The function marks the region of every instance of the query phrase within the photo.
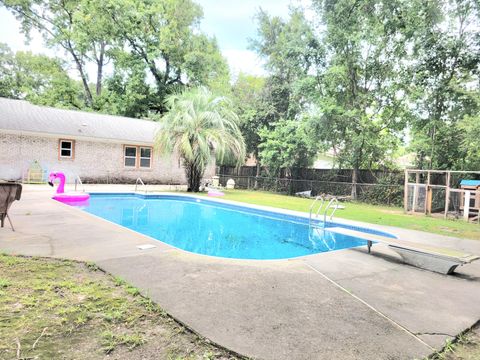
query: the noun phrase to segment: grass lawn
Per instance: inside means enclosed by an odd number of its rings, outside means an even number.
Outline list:
[[[355,202],[347,202],[346,209],[337,211],[335,216],[341,218],[366,222],[370,223],[424,231],[445,235],[480,240],[480,225],[459,220],[444,220],[446,219],[420,215],[408,215],[403,213],[403,209],[394,207],[371,205]],[[226,199],[253,204],[269,206],[298,211],[308,212],[312,201],[311,199],[307,199],[260,191],[233,190],[229,191],[227,190],[223,198]]]
[[[173,359],[236,359],[238,358],[209,343],[176,322],[164,313],[158,306],[148,299],[140,295],[139,290],[101,271],[94,265],[50,259],[17,257],[0,254],[0,359]]]

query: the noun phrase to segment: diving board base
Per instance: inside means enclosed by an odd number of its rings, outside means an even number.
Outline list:
[[[389,245],[389,247],[400,255],[405,263],[416,267],[435,272],[448,275],[453,273],[458,266],[463,264],[461,262],[453,260],[454,259],[430,254],[409,249],[403,248],[393,245]]]

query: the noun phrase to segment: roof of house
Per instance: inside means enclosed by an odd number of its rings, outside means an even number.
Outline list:
[[[60,136],[83,137],[122,141],[132,143],[153,143],[155,135],[159,127],[158,123],[152,121],[94,113],[54,108],[34,105],[26,101],[10,99],[0,97],[0,130],[6,130],[18,132],[29,132],[58,135]]]

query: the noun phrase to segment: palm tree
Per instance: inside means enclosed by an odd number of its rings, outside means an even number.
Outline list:
[[[156,147],[165,153],[174,151],[178,153],[183,162],[188,182],[189,191],[198,192],[203,175],[208,164],[216,157],[221,163],[225,158],[235,159],[240,163],[245,159],[245,145],[242,134],[238,126],[238,116],[233,112],[231,103],[227,98],[214,96],[209,90],[203,87],[199,87],[169,96],[166,100],[167,113],[161,119],[161,129],[156,137]]]

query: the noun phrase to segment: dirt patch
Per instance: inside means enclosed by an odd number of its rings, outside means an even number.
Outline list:
[[[0,255],[0,359],[156,359],[238,359],[242,358],[210,343],[175,321],[149,299],[141,296],[138,289],[99,270],[95,265],[74,262],[40,258],[30,258]]]

